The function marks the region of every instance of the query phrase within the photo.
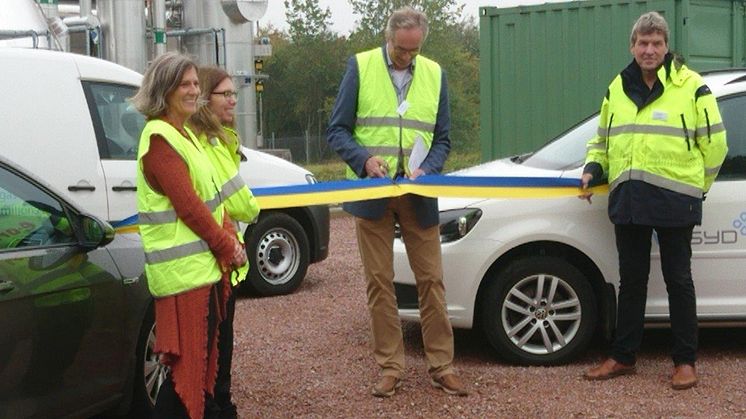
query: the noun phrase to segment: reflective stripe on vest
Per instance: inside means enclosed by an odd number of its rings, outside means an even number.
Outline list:
[[[641,124],[631,124],[629,125],[612,127],[607,134],[607,130],[599,127],[598,132],[598,136],[617,135],[622,133],[633,134],[655,134],[685,138],[686,136],[681,128]],[[707,136],[708,132],[707,128],[699,128],[695,130],[689,129],[687,131],[689,138],[702,137]],[[726,131],[723,123],[720,123],[710,127],[709,134],[715,134]]]
[[[398,128],[399,124],[399,118],[393,117],[370,117],[366,118],[360,118],[356,119],[356,126],[376,127],[394,127]],[[403,128],[409,128],[417,130],[432,132],[435,128],[435,124],[426,123],[421,121],[413,120],[402,118],[401,121]]]
[[[139,226],[146,257],[146,273],[151,294],[157,297],[172,295],[218,282],[222,274],[217,261],[210,251],[206,243],[178,218],[169,199],[151,188],[144,176],[142,168],[142,158],[149,150],[151,136],[157,134],[164,138],[186,163],[192,185],[199,198],[209,206],[214,220],[218,225],[222,226],[224,208],[217,193],[216,181],[217,176],[206,153],[195,136],[187,128],[188,139],[166,121],[152,120],[147,122],[141,135],[138,156],[137,191],[138,209],[145,221]]]
[[[177,215],[174,209],[169,210],[145,212],[139,212],[138,217],[138,223],[141,225],[149,225],[166,224],[174,222],[177,220]],[[220,196],[218,196],[208,201],[204,202],[207,207],[213,212],[220,206],[221,202]]]
[[[421,138],[425,146],[429,149],[432,143],[440,97],[442,74],[440,66],[422,55],[417,56],[412,79],[406,98],[408,106],[404,114],[400,116],[397,111],[399,103],[382,48],[377,48],[356,55],[359,82],[357,114],[353,137],[358,144],[367,149],[370,154],[381,158],[387,163],[390,177],[396,173],[400,147],[400,135],[403,161],[402,165],[409,174],[408,161],[412,148],[417,138]],[[348,167],[346,173],[347,179],[357,179],[356,174]]]

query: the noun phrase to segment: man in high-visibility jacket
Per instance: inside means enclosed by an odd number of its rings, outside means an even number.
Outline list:
[[[440,173],[450,150],[449,130],[450,122],[445,74],[437,63],[419,54],[427,33],[427,19],[424,14],[407,7],[394,12],[388,21],[385,46],[358,54],[349,60],[334,107],[327,133],[329,144],[348,165],[347,174],[348,179],[415,177]],[[437,200],[413,195],[406,195],[401,197],[345,203],[343,209],[355,216],[357,237],[367,283],[368,304],[371,320],[374,358],[382,370],[380,381],[373,387],[373,396],[391,397],[400,386],[404,370],[404,346],[393,283],[393,253],[394,225],[398,221],[417,285],[425,351],[432,385],[451,394],[466,395],[466,389],[453,371],[453,334],[446,308],[442,271]],[[409,158],[413,148],[428,150],[426,158],[410,169]]]
[[[698,384],[695,368],[698,329],[695,291],[691,273],[691,242],[693,227],[701,223],[704,196],[711,186],[727,153],[725,130],[715,98],[700,76],[675,60],[668,50],[668,25],[660,14],[650,11],[639,18],[632,29],[630,50],[635,59],[611,82],[601,108],[598,135],[588,142],[586,164],[581,182],[582,198],[591,199],[586,189],[591,182],[607,176],[610,190],[608,212],[615,229],[620,278],[616,333],[610,357],[584,375],[589,380],[602,380],[635,372],[635,357],[642,338],[647,285],[650,268],[651,237],[654,229],[660,249],[662,270],[668,293],[671,324],[674,338],[672,353],[674,368],[671,385],[675,389],[686,389]]]

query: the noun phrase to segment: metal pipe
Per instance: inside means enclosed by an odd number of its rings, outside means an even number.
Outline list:
[[[103,48],[103,55],[106,59],[117,63],[139,72],[144,72],[146,66],[145,29],[145,23],[144,4],[142,0],[97,0],[97,16],[100,20],[103,32],[100,44]]]
[[[92,14],[92,4],[91,0],[79,0],[79,4],[80,10],[79,14],[83,17],[84,17],[88,16]]]
[[[216,30],[222,27],[218,20],[217,16],[220,1],[187,0],[182,1],[182,28],[212,28]],[[215,65],[219,62],[215,54],[213,42],[215,32],[202,32],[202,36],[191,36],[184,39],[183,46],[186,51],[193,56],[200,65]]]
[[[200,35],[208,34],[212,34],[216,32],[223,30],[219,28],[190,28],[188,29],[171,30],[166,32],[166,36],[184,37]]]
[[[74,16],[66,17],[62,20],[68,28],[75,27],[92,27],[100,25],[99,20],[91,15],[87,15],[83,16]]]
[[[219,58],[220,54],[220,43],[219,45],[217,30],[213,35],[214,41],[216,64],[218,66],[220,66],[220,62]],[[225,65],[225,63],[222,64]]]
[[[153,26],[152,30],[153,36],[155,57],[160,56],[166,52],[166,4],[165,0],[153,0]]]
[[[227,59],[225,48],[223,48],[223,53],[222,66],[220,61],[219,46],[217,42],[219,32],[222,39],[222,45],[225,46],[226,38],[225,29],[221,28],[198,28],[194,29],[190,28],[190,29],[171,30],[166,32],[166,37],[183,37],[181,38],[203,35],[212,34],[216,42],[215,51],[215,59],[216,65],[225,67]]]
[[[226,30],[222,27],[220,30],[222,34],[223,54],[223,65],[224,65],[226,69],[228,64],[227,59],[226,36]]]
[[[33,48],[36,49],[38,48],[38,39],[41,35],[45,36],[49,39],[51,33],[47,30],[40,31],[32,30],[0,30],[0,40],[13,39],[32,37]]]

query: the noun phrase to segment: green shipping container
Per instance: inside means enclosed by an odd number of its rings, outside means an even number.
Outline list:
[[[481,153],[484,161],[534,150],[598,109],[609,83],[631,60],[629,37],[632,26],[641,14],[654,9],[664,15],[670,27],[669,50],[682,56],[689,67],[697,71],[744,66],[744,2],[728,0],[695,0],[611,1],[589,0],[508,8],[480,7],[480,93]]]

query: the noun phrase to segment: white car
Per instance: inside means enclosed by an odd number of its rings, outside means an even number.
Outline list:
[[[618,265],[613,229],[607,215],[607,194],[596,194],[591,205],[575,197],[523,199],[440,199],[440,225],[447,307],[454,328],[481,328],[496,352],[509,362],[543,365],[564,363],[583,351],[598,328],[608,338],[612,336],[615,324]],[[699,326],[746,324],[746,202],[746,70],[729,70],[705,74],[707,84],[718,98],[727,133],[729,152],[716,181],[706,197],[702,225],[695,228],[692,241],[692,272],[696,289]],[[592,116],[533,153],[494,161],[454,173],[453,176],[490,176],[580,178],[584,163],[587,142],[597,130],[598,116]],[[419,321],[414,277],[409,267],[403,243],[398,239],[395,244],[395,282],[400,318]],[[669,320],[667,295],[660,269],[660,257],[658,247],[653,244],[646,314],[647,325],[666,324]]]
[[[136,160],[140,134],[145,120],[127,101],[138,89],[142,78],[140,74],[114,63],[82,55],[44,50],[0,47],[0,111],[3,135],[0,139],[0,153],[28,171],[46,180],[85,210],[117,227],[131,223],[136,213]],[[256,222],[245,228],[244,237],[251,268],[243,285],[261,296],[292,293],[301,284],[310,263],[322,261],[328,256],[329,228],[329,208],[324,205],[305,205],[301,203],[296,207],[262,211]],[[255,150],[244,149],[245,161],[241,163],[240,173],[250,188],[316,183],[313,175],[303,168],[274,156]]]

